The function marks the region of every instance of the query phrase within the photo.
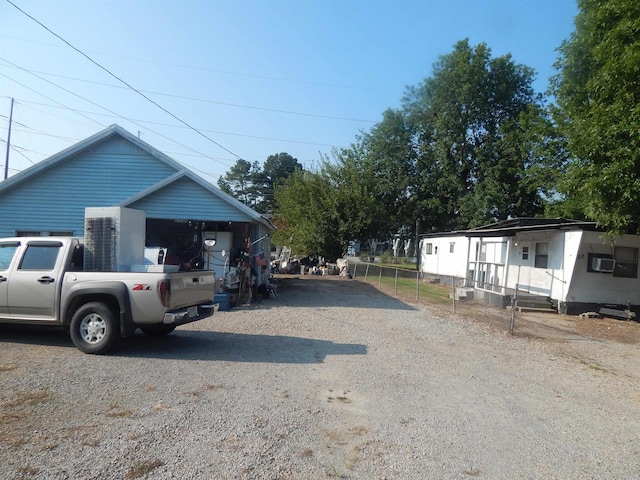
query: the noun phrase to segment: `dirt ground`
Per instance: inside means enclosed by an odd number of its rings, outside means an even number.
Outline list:
[[[625,320],[605,317],[597,318],[584,318],[577,315],[563,315],[555,313],[527,312],[516,312],[514,320],[513,335],[555,341],[573,339],[577,337],[606,340],[627,344],[640,344],[640,322],[635,320]],[[420,299],[417,303],[415,296],[387,291],[383,288],[384,293],[410,304],[418,304],[427,306],[441,317],[446,317],[455,315],[471,321],[479,322],[494,327],[498,330],[511,333],[511,323],[512,317],[510,308],[504,309],[488,306],[477,301],[457,301],[453,314],[453,303],[435,303]],[[318,278],[339,281],[359,281],[359,279],[351,280],[338,276],[327,276],[317,277],[306,275],[301,276],[293,275],[279,275],[280,278],[295,277],[312,281]],[[377,289],[377,285],[368,284],[373,288]]]
[[[611,318],[585,318],[575,315],[563,315],[555,313],[525,312],[516,312],[513,334],[517,336],[528,336],[542,339],[555,340],[560,340],[578,336],[587,338],[600,339],[629,344],[640,344],[640,323],[633,320],[623,320]],[[494,326],[509,331],[511,324],[511,310],[491,307],[472,301],[461,305],[460,301],[456,306],[456,314],[463,315],[473,320]]]

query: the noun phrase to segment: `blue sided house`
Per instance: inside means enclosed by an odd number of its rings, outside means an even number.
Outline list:
[[[193,261],[204,262],[204,268],[214,269],[221,274],[243,254],[270,250],[270,234],[276,229],[269,219],[245,205],[118,125],[113,125],[1,182],[0,187],[0,237],[29,236],[85,236],[87,210],[104,208],[108,211],[144,211],[143,229],[146,247],[162,247],[165,262],[181,266]]]

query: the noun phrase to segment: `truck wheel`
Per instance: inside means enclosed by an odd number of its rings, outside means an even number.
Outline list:
[[[167,335],[174,331],[176,327],[175,325],[149,325],[147,326],[141,326],[140,328],[143,333],[147,335],[156,337],[163,336]]]
[[[104,303],[98,302],[92,302],[84,305],[77,309],[71,320],[70,327],[70,333],[72,341],[77,348],[86,353],[93,354],[101,354],[105,353],[111,349],[119,337],[118,325],[111,310]]]

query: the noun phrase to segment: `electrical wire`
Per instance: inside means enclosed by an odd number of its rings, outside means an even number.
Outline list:
[[[312,85],[324,87],[354,90],[371,90],[358,85],[344,85],[305,80],[299,80],[288,78],[271,76],[259,74],[235,72],[231,71],[215,69],[208,67],[199,66],[166,62],[144,58],[121,55],[96,51],[90,52],[95,54],[130,60],[155,64],[208,72],[219,73],[230,75],[271,80],[282,82]],[[0,34],[0,37],[19,41],[20,42],[27,42],[50,46],[58,47],[58,45],[34,40],[9,36]]]
[[[231,166],[226,163],[209,156],[190,147],[166,136],[150,129],[130,119],[128,119],[111,110],[96,103],[74,92],[56,84],[33,73],[26,71],[30,74],[56,87],[106,111],[124,120],[126,120],[142,128],[147,128],[147,130],[165,139],[203,156],[219,163],[226,167]],[[106,126],[101,124],[95,120],[79,112],[45,96],[45,97],[74,112],[75,113],[91,120],[106,128]],[[13,81],[33,91],[34,90],[1,73],[0,75]],[[4,59],[3,60],[19,68],[22,68]]]
[[[205,129],[201,129],[201,131],[225,135],[264,140],[290,143],[340,148],[340,145],[304,141],[266,137],[243,134]],[[126,120],[141,126],[138,122],[143,124],[147,124],[177,128],[188,128],[180,125],[171,124],[140,119],[134,119],[117,114],[109,115],[84,110],[74,109],[73,112],[81,112],[92,115],[103,116],[114,118],[118,118]],[[33,104],[56,108],[66,108],[53,105],[49,105],[27,100],[20,100],[22,104]]]
[[[108,69],[97,62],[66,40],[35,18],[27,13],[10,0],[5,0],[23,14],[38,24],[47,31],[56,37],[78,53],[83,56],[92,63],[142,97],[190,129],[211,142],[239,159],[242,157],[222,145],[192,126],[191,125],[156,102],[115,74]]]
[[[344,117],[293,111],[262,107],[232,103],[186,96],[146,90],[139,90],[149,94],[203,103],[208,103],[239,108],[250,109],[292,115],[353,122],[368,123],[374,124],[378,121]],[[34,70],[30,70],[20,67],[22,70],[48,76],[54,77],[113,88],[122,89],[127,89],[127,87],[68,76]],[[2,57],[0,60],[4,60]]]

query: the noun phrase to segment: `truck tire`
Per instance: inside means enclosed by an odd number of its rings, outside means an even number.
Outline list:
[[[175,330],[176,326],[174,325],[148,325],[146,326],[141,326],[140,328],[143,333],[147,335],[156,337],[165,336],[169,334]]]
[[[112,312],[108,306],[101,302],[90,302],[79,307],[74,314],[71,320],[70,327],[70,335],[73,342],[76,347],[85,353],[92,354],[103,354],[109,351],[114,345],[119,338],[119,327]]]

